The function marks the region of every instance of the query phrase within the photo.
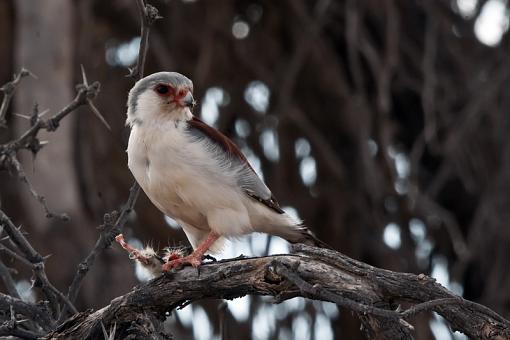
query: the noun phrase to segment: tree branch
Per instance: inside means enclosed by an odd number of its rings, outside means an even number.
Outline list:
[[[371,327],[369,334],[380,339],[395,339],[395,330],[388,332],[388,325],[400,325],[399,330],[405,329],[409,337],[412,327],[407,320],[419,313],[426,311],[434,311],[442,315],[450,324],[453,329],[460,331],[473,338],[485,339],[510,336],[509,322],[490,309],[458,297],[427,276],[394,272],[373,267],[334,251],[301,245],[294,245],[295,254],[243,259],[234,259],[203,265],[199,274],[191,267],[175,273],[169,273],[137,287],[125,295],[114,299],[111,304],[91,314],[83,313],[78,317],[80,321],[73,320],[65,323],[46,338],[59,339],[92,339],[101,337],[103,324],[106,329],[116,326],[116,338],[126,337],[141,320],[162,320],[166,313],[184,304],[205,299],[216,298],[231,299],[249,294],[274,296],[278,302],[298,296],[337,303],[341,307],[356,313],[364,322],[364,327]],[[159,338],[152,326],[141,338]],[[400,312],[399,304],[415,305],[406,310]]]
[[[0,88],[0,91],[4,92],[4,96],[2,102],[0,106],[0,128],[5,127],[7,122],[6,119],[7,110],[17,87],[21,81],[21,79],[29,75],[36,78],[36,76],[26,69],[22,68],[19,73],[15,74],[12,81],[7,83]]]
[[[140,185],[135,181],[130,189],[130,193],[127,201],[122,208],[119,215],[116,210],[104,216],[104,222],[100,229],[100,235],[94,247],[84,260],[78,266],[77,271],[69,288],[67,296],[71,302],[74,302],[78,294],[83,279],[95,262],[96,257],[105,249],[111,246],[112,241],[122,230],[131,212],[133,211],[140,192]],[[149,39],[150,27],[155,21],[161,18],[157,9],[153,6],[145,4],[144,0],[136,0],[140,16],[141,26],[141,41],[138,54],[138,58],[136,66],[130,72],[129,76],[138,79],[143,78],[145,61],[149,46],[148,43]],[[68,310],[67,306],[65,306],[60,316],[59,321],[63,321]],[[115,223],[112,222],[116,219]]]

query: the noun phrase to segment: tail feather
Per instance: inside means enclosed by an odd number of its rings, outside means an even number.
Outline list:
[[[296,239],[291,239],[293,240],[288,239],[289,242],[294,243],[300,243],[317,247],[329,249],[333,250],[333,247],[332,247],[318,238],[312,233],[310,229],[303,225],[301,225],[299,230],[300,234],[300,237]]]

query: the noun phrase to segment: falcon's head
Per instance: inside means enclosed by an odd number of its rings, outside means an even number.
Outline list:
[[[192,81],[183,75],[175,72],[158,72],[150,75],[138,81],[130,91],[128,101],[127,124],[131,125],[138,124],[142,124],[148,120],[154,122],[160,121],[162,119],[182,120],[191,118],[191,113],[190,109],[196,104],[192,95],[193,89],[193,85]]]

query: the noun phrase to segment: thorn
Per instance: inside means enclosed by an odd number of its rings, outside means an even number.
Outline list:
[[[45,140],[43,141],[39,141],[39,145],[43,146],[49,144],[49,141]]]
[[[53,257],[53,254],[49,254],[44,256],[43,257],[44,262],[45,261],[51,257],[52,255]]]
[[[125,77],[129,77],[134,78],[136,75],[137,71],[137,67],[135,64],[135,67],[131,68],[132,67],[127,67],[128,73]]]
[[[48,109],[44,110],[44,111],[40,113],[38,117],[40,118],[47,114],[47,113],[51,110]]]
[[[86,75],[83,64],[80,64],[81,68],[83,83],[86,87],[88,87],[88,83]]]
[[[27,69],[23,67],[22,67],[20,71],[21,75],[24,76],[28,75],[29,76],[37,80],[38,79],[39,79],[37,75],[34,74],[34,73]]]
[[[110,126],[105,119],[101,114],[98,109],[94,106],[93,102],[89,99],[87,99],[88,104],[92,111],[95,115],[106,127],[109,131],[111,131],[111,127]]]
[[[28,120],[29,120],[32,118],[29,116],[17,113],[14,113],[15,116]]]

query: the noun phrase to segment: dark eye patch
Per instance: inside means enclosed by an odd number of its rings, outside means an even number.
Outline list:
[[[169,87],[166,85],[159,85],[154,89],[160,94],[168,94],[170,91]]]

